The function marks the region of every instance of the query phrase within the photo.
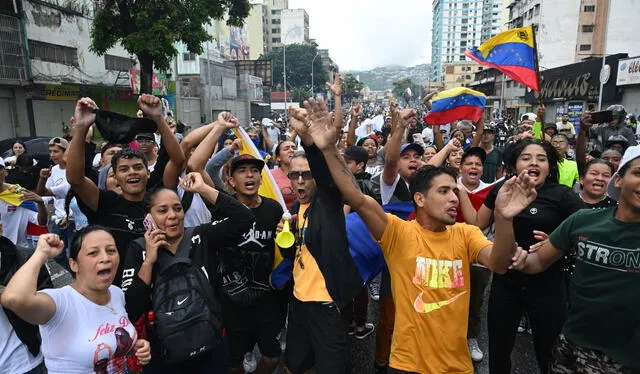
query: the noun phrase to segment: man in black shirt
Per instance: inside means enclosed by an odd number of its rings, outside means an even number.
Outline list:
[[[255,220],[251,228],[243,234],[238,245],[223,250],[220,271],[222,302],[229,343],[229,374],[244,373],[242,363],[245,353],[253,351],[253,346],[257,343],[262,356],[255,373],[272,373],[278,364],[281,351],[277,337],[283,327],[280,309],[280,302],[275,290],[270,286],[269,279],[274,260],[274,243],[276,227],[283,216],[283,209],[277,201],[259,195],[258,191],[261,183],[261,172],[264,166],[264,161],[247,154],[234,157],[230,162],[230,176],[229,183],[235,191],[237,199],[252,210]]]
[[[68,162],[67,167],[67,179],[76,195],[81,209],[87,216],[91,224],[98,224],[109,228],[115,239],[121,261],[113,284],[120,285],[122,270],[126,256],[125,250],[130,242],[144,235],[143,221],[144,217],[143,199],[146,192],[148,179],[147,162],[142,153],[131,149],[126,149],[116,153],[112,158],[113,171],[118,184],[122,190],[122,195],[109,191],[99,190],[95,183],[84,175],[84,140],[90,127],[94,123],[96,115],[93,111],[99,108],[91,98],[82,98],[77,102],[74,117],[74,136],[67,151]],[[176,139],[162,116],[162,105],[159,99],[151,95],[142,94],[138,100],[138,105],[146,116],[155,122],[162,137],[169,158],[177,164],[184,164],[184,155]]]

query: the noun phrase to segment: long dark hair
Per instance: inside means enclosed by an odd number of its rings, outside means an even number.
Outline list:
[[[559,174],[558,163],[559,159],[557,151],[549,142],[537,139],[524,139],[517,142],[509,149],[505,151],[504,160],[507,173],[510,177],[517,174],[516,166],[518,158],[528,145],[537,145],[543,148],[547,156],[549,167],[549,173],[547,180],[558,183],[559,179]]]

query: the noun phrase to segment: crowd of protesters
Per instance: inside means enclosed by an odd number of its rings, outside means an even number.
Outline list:
[[[636,121],[621,105],[610,106],[612,121],[594,125],[589,111],[582,116],[578,133],[567,117],[547,122],[544,106],[513,120],[470,121],[463,118],[445,125],[425,124],[421,113],[430,109],[431,93],[417,109],[391,100],[387,108],[356,105],[342,113],[342,80],[338,74],[330,89],[335,107],[330,113],[322,99],[308,99],[302,108],[290,108],[287,115],[241,125],[232,113],[222,112],[215,121],[184,134],[176,134],[176,122],[167,116],[158,97],[140,95],[138,119],[125,122],[135,134],[125,145],[108,138],[95,153],[96,123],[104,115],[89,97],[77,101],[69,139],[55,136],[49,143],[50,166],[39,171],[25,144],[17,141],[11,146],[14,155],[0,162],[0,303],[0,373],[272,373],[281,365],[288,373],[350,373],[350,339],[364,339],[375,333],[375,373],[474,373],[473,363],[488,359],[491,374],[509,374],[516,333],[529,331],[540,373],[640,373],[640,302],[633,296],[640,283],[640,147],[636,145]],[[354,258],[345,216],[359,216],[386,265],[370,279],[362,279],[362,264]],[[71,285],[53,288],[49,263],[53,260],[74,276]],[[282,202],[260,193],[265,169],[283,197]],[[485,293],[488,297],[488,348],[478,344]],[[380,318],[376,325],[367,319],[369,302],[379,302]],[[280,261],[288,263],[285,282],[274,282],[273,274]],[[410,207],[407,218],[386,212],[394,203]],[[249,145],[235,135],[242,126],[259,154],[248,152]],[[285,246],[275,238],[290,230],[293,240]],[[381,126],[371,126],[375,116],[382,116]],[[156,131],[141,130],[144,119]]]

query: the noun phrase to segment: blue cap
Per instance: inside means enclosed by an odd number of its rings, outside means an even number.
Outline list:
[[[401,146],[401,154],[408,150],[413,150],[417,152],[420,156],[424,155],[424,149],[420,144],[414,143],[406,143]]]

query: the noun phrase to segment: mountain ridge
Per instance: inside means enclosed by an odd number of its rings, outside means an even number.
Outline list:
[[[430,64],[420,64],[418,65],[409,67],[398,65],[387,65],[364,71],[347,71],[344,73],[350,73],[356,76],[359,76],[361,82],[372,90],[384,90],[393,88],[393,82],[397,81],[404,78],[409,78],[415,83],[425,85],[429,81],[430,73]]]

